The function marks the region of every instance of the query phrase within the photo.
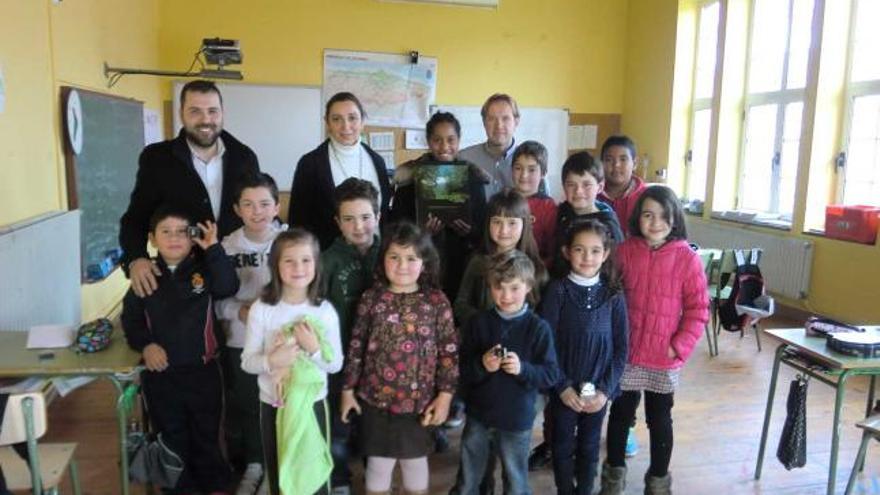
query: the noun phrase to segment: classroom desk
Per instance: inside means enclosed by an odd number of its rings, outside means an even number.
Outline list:
[[[113,335],[111,345],[105,350],[94,353],[78,353],[69,348],[36,350],[26,348],[27,332],[19,331],[0,331],[0,377],[58,377],[91,376],[105,378],[113,384],[117,392],[116,412],[118,421],[120,458],[120,472],[121,494],[129,495],[127,444],[127,409],[124,399],[125,387],[122,382],[124,378],[132,379],[138,369],[141,355],[128,347],[121,331],[117,329]],[[51,351],[55,356],[51,359],[39,359],[39,355]]]
[[[766,329],[766,333],[781,342],[776,351],[764,419],[759,451],[755,473],[755,480],[760,479],[780,364],[785,364],[820,381],[836,389],[827,490],[827,495],[834,495],[840,435],[840,415],[848,378],[857,375],[870,375],[870,381],[866,410],[866,417],[870,415],[874,400],[876,375],[880,375],[880,358],[869,359],[852,357],[827,349],[825,338],[819,337],[807,337],[803,328],[791,329]]]

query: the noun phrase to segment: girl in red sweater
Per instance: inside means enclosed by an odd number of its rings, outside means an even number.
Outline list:
[[[651,186],[642,193],[629,220],[630,237],[617,250],[615,260],[621,272],[627,304],[630,329],[628,360],[620,383],[621,395],[613,402],[610,413],[607,436],[608,457],[603,467],[601,495],[622,494],[625,486],[626,468],[624,452],[627,433],[643,393],[645,397],[645,415],[650,434],[651,463],[645,477],[645,494],[665,494],[671,491],[671,477],[668,470],[673,444],[671,409],[681,370],[697,343],[708,320],[708,300],[705,275],[699,258],[687,243],[685,222],[680,204],[673,191],[664,186]]]

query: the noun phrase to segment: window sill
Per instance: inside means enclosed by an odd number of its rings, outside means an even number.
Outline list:
[[[839,238],[830,236],[826,233],[824,229],[815,228],[811,228],[804,231],[803,234],[808,236],[819,237],[827,239],[834,241],[871,247],[877,245],[876,238],[874,242],[864,242],[856,240]]]
[[[714,211],[710,214],[712,219],[720,220],[735,223],[769,228],[777,230],[790,232],[792,229],[792,225],[790,221],[777,218],[766,217],[759,213],[738,211]]]

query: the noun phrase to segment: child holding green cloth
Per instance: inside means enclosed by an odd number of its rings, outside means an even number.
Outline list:
[[[305,230],[296,228],[278,235],[273,245],[269,261],[272,277],[260,300],[253,304],[248,315],[247,335],[242,357],[242,369],[257,375],[261,399],[260,421],[267,471],[269,494],[304,495],[329,493],[328,479],[333,466],[328,447],[326,399],[327,391],[327,374],[339,371],[343,364],[337,313],[330,303],[318,298],[319,250],[316,238]]]

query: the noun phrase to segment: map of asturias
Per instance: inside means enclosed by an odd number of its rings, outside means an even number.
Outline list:
[[[355,94],[365,107],[368,124],[378,126],[422,128],[429,117],[429,107],[433,104],[436,90],[436,76],[437,64],[434,58],[420,57],[417,64],[410,63],[409,57],[400,55],[326,50],[324,56],[324,70],[323,93],[325,102],[336,92],[347,91]]]

